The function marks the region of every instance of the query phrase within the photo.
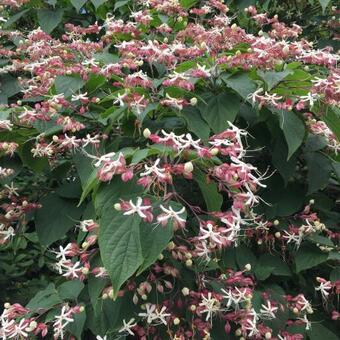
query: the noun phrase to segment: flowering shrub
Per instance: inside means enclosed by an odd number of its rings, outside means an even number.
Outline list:
[[[337,339],[336,321],[340,318],[338,296],[340,292],[339,242],[340,116],[340,72],[337,67],[340,57],[332,48],[317,49],[304,36],[301,26],[280,22],[277,15],[271,16],[249,5],[241,14],[233,3],[229,7],[220,0],[180,0],[110,1],[96,0],[46,1],[2,0],[1,60],[0,165],[1,200],[0,243],[1,296],[5,303],[0,319],[1,338],[108,339],[126,338],[145,339],[320,339]],[[334,11],[329,1],[320,1],[324,10]]]

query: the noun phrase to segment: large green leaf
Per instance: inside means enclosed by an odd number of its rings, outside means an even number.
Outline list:
[[[326,113],[322,115],[322,119],[337,137],[338,141],[340,141],[340,109],[338,109],[334,107],[335,108],[329,108]]]
[[[53,283],[50,283],[44,290],[40,290],[28,303],[25,307],[31,310],[36,310],[49,308],[53,306],[62,302],[62,301]]]
[[[137,185],[135,181],[124,182],[118,177],[114,177],[109,184],[102,184],[96,192],[94,205],[95,203],[96,214],[101,215],[102,211],[113,208],[114,203],[116,203],[121,199],[130,199],[137,196],[143,192],[143,186]]]
[[[8,28],[17,21],[29,11],[31,10],[29,9],[25,9],[11,16],[3,26],[7,29]]]
[[[257,263],[257,259],[251,249],[244,244],[234,249],[236,250],[235,251],[235,258],[240,270],[243,270],[247,264],[249,264],[254,268],[256,267]]]
[[[240,73],[230,76],[226,74],[225,74],[221,76],[222,79],[227,85],[229,87],[238,93],[243,99],[247,99],[248,96],[252,93],[256,91],[257,87],[256,83],[250,79],[247,73]]]
[[[143,258],[143,262],[138,272],[141,273],[157,260],[158,257],[161,253],[166,247],[171,239],[173,234],[173,227],[171,223],[164,226],[160,225],[154,226],[148,223],[142,223],[140,226],[140,236]]]
[[[235,95],[228,93],[221,93],[209,99],[207,105],[201,107],[202,116],[206,121],[209,125],[212,130],[217,133],[229,128],[228,121],[233,122],[235,119],[240,107],[240,101]]]
[[[286,141],[288,146],[288,155],[287,160],[289,160],[296,150],[299,148],[303,141],[305,133],[305,127],[301,119],[296,116],[296,114],[291,111],[279,110],[273,110],[279,116],[280,126],[285,136]]]
[[[262,254],[258,259],[257,264],[255,268],[255,275],[256,275],[258,279],[263,280],[270,276],[271,274],[281,276],[291,276],[291,272],[287,264],[277,256],[276,256],[272,254]]]
[[[181,114],[187,123],[188,129],[196,135],[203,140],[207,140],[209,136],[210,130],[210,129],[206,122],[202,119],[200,111],[198,109],[190,107],[187,107],[182,110]]]
[[[221,207],[223,202],[223,197],[219,192],[218,194],[217,185],[215,182],[208,183],[204,173],[197,169],[195,169],[194,174],[194,178],[197,182],[203,195],[205,201],[207,206],[208,211],[216,211],[220,210]]]
[[[318,265],[328,260],[328,254],[323,252],[318,248],[315,246],[304,246],[299,249],[295,255],[296,272],[299,273],[300,271],[308,269]]]
[[[80,217],[84,207],[77,207],[77,202],[73,200],[60,198],[57,194],[50,194],[39,201],[40,204],[42,204],[42,208],[38,209],[35,217],[36,228],[40,243],[47,246],[60,239],[68,232]]]
[[[19,154],[23,164],[38,173],[42,172],[47,169],[48,169],[49,165],[47,158],[48,157],[33,157],[33,155],[31,151],[32,149],[35,145],[34,141],[27,141],[23,146],[19,148]]]
[[[320,153],[317,152],[307,153],[305,155],[308,167],[308,195],[326,187],[329,182],[332,169],[332,165],[330,160],[325,156]]]
[[[63,9],[52,9],[54,10],[46,9],[40,9],[38,10],[37,11],[38,17],[38,21],[40,26],[43,31],[49,34],[50,33],[58,26],[62,19],[64,11]]]
[[[91,0],[92,4],[94,5],[96,10],[99,8],[97,7],[99,7],[106,2],[108,1],[106,0]]]
[[[71,334],[75,336],[77,340],[81,340],[82,339],[82,335],[86,319],[86,312],[84,311],[73,315],[73,322],[69,323],[66,327],[66,328]]]
[[[288,149],[287,145],[285,142],[284,137],[280,130],[279,133],[276,137],[273,148],[272,153],[272,162],[284,180],[287,186],[288,180],[294,175],[297,162],[297,155],[295,154],[287,161]]]
[[[287,69],[285,70],[280,72],[270,71],[258,71],[257,73],[265,82],[269,91],[282,81],[285,77],[294,72],[292,71],[294,70]]]
[[[80,76],[58,76],[55,80],[54,84],[57,92],[57,94],[64,94],[65,97],[69,97],[73,94],[75,94],[84,86],[85,82]]]
[[[115,211],[112,208],[104,211],[100,223],[99,245],[102,261],[110,276],[115,296],[124,282],[134,274],[143,262],[143,257],[140,239],[140,230],[141,218],[137,215],[126,216]]]
[[[322,339],[327,340],[339,340],[339,337],[326,327],[320,323],[313,323],[311,328],[307,333],[310,339],[311,340],[318,340]]]
[[[323,13],[324,13],[327,7],[331,1],[332,0],[319,0],[319,2],[322,8]]]
[[[71,0],[71,3],[76,9],[78,13],[82,7],[86,4],[87,0]]]
[[[72,281],[67,281],[63,283],[57,288],[58,290],[59,296],[64,300],[76,300],[85,285],[81,281],[77,280],[70,280]]]

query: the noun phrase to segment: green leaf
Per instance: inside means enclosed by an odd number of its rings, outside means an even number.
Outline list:
[[[339,337],[335,334],[329,330],[330,329],[324,326],[320,323],[313,323],[311,328],[307,333],[310,339],[311,340],[318,340],[322,339],[327,340],[339,340]]]
[[[275,140],[273,149],[272,154],[272,162],[273,164],[279,172],[284,180],[286,186],[288,181],[293,175],[296,169],[295,169],[297,162],[297,156],[295,153],[287,162],[288,148],[285,142],[284,137],[279,130],[279,134]]]
[[[257,71],[257,74],[264,80],[267,85],[267,90],[269,91],[282,81],[285,77],[292,73],[293,73],[293,71],[289,69],[287,69],[281,72],[269,71],[260,71],[262,70]]]
[[[201,108],[201,112],[203,117],[213,131],[217,133],[229,128],[228,121],[233,122],[235,119],[240,107],[240,100],[232,94],[228,93],[221,93],[216,96],[211,97],[207,104]]]
[[[326,261],[327,261],[328,255],[328,254],[321,252],[320,249],[315,246],[304,246],[299,249],[295,255],[296,272],[298,273],[302,271],[316,266]]]
[[[8,28],[17,21],[28,12],[31,10],[29,9],[25,9],[11,16],[3,26],[6,30]]]
[[[33,170],[38,173],[42,172],[47,169],[48,169],[49,165],[48,161],[46,157],[33,157],[31,150],[35,145],[34,141],[27,141],[20,149],[19,154],[22,161],[24,165],[25,165]]]
[[[140,237],[140,231],[141,217],[132,215],[126,216],[121,213],[118,213],[112,208],[104,211],[100,222],[99,245],[102,261],[110,276],[115,296],[116,296],[122,284],[134,274],[143,262],[143,258]]]
[[[254,268],[256,267],[257,263],[257,259],[253,252],[250,249],[250,248],[243,244],[243,245],[237,247],[235,250],[236,261],[238,265],[240,270],[243,270],[246,265],[249,264]]]
[[[10,97],[20,92],[21,91],[21,87],[20,87],[18,82],[17,79],[12,76],[8,74],[2,74],[4,75],[0,75],[0,87],[1,89],[0,94],[6,96],[6,97]]]
[[[85,83],[83,79],[79,76],[64,76],[60,75],[62,76],[57,76],[54,84],[58,95],[59,94],[64,94],[65,97],[71,97],[72,94],[76,94],[84,85]]]
[[[63,9],[52,9],[54,10],[46,9],[38,9],[37,11],[38,17],[38,21],[40,26],[43,31],[49,34],[58,26],[62,19],[64,11]]]
[[[91,74],[90,77],[85,86],[86,90],[90,93],[94,92],[95,91],[99,88],[106,83],[106,79],[104,76],[96,74]]]
[[[333,251],[329,252],[328,256],[328,260],[333,260],[340,261],[340,252],[336,251]]]
[[[332,169],[331,161],[325,156],[317,152],[309,153],[305,154],[306,159],[308,168],[308,194],[311,194],[321,189],[323,189],[328,185]]]
[[[296,114],[290,111],[280,110],[273,110],[279,117],[280,124],[280,128],[281,128],[284,134],[288,147],[288,155],[287,160],[289,160],[296,150],[299,148],[303,141],[305,133],[305,127],[301,119],[296,116]]]
[[[340,267],[338,267],[340,266],[336,267],[331,271],[329,280],[334,282],[335,281],[340,280]]]
[[[291,276],[291,272],[287,264],[281,259],[277,256],[270,254],[262,254],[258,259],[257,264],[255,268],[255,275],[259,278],[257,279],[263,280],[270,276],[271,274],[281,276]]]
[[[332,166],[333,170],[335,173],[338,179],[339,182],[340,180],[340,162],[332,162]]]
[[[96,10],[103,4],[108,0],[91,0],[91,1],[94,6]]]
[[[84,327],[86,319],[86,312],[84,311],[73,315],[73,317],[72,317],[74,321],[70,323],[66,326],[66,328],[70,333],[76,337],[76,339],[81,340],[82,338],[82,334]]]
[[[43,207],[37,210],[35,220],[37,233],[41,244],[47,246],[60,239],[67,233],[80,218],[83,208],[78,208],[76,205],[76,201],[67,199],[62,199],[56,194],[50,194],[39,201],[42,206]]]
[[[171,220],[168,224],[164,226],[160,224],[154,227],[148,223],[142,222],[140,226],[140,238],[142,250],[143,258],[144,258],[143,263],[139,269],[138,274],[142,272],[155,262],[160,254],[165,249],[172,237],[174,228]],[[183,206],[175,202],[170,201],[169,205],[176,211],[182,210]],[[182,217],[184,218],[185,214],[183,213]]]
[[[85,286],[81,281],[77,280],[71,280],[73,281],[68,281],[63,283],[57,288],[58,290],[59,295],[62,300],[76,300],[84,287]]]
[[[109,184],[102,184],[96,192],[94,205],[95,204],[96,213],[100,216],[103,211],[112,209],[113,205],[118,202],[121,198],[127,200],[140,195],[143,191],[143,187],[138,185],[134,181],[124,182],[118,177],[114,177]]]
[[[322,136],[318,135],[314,135],[310,134],[307,139],[305,143],[305,151],[309,152],[318,151],[324,148],[327,144],[327,143],[326,139]]]
[[[319,0],[319,2],[322,8],[323,13],[324,13],[327,7],[331,1],[332,0]]]
[[[115,11],[125,5],[131,1],[129,0],[122,0],[118,1],[115,3],[114,10]]]
[[[71,0],[71,3],[76,9],[78,13],[82,7],[86,4],[87,0]]]
[[[80,205],[90,193],[90,192],[96,188],[99,183],[97,176],[97,169],[93,167],[90,159],[86,156],[81,153],[76,153],[73,158],[75,163],[78,174],[81,182],[82,188],[82,193],[78,205]]]
[[[185,8],[183,9],[188,9],[194,6],[197,2],[197,0],[180,0],[180,3],[181,7]]]
[[[50,283],[44,290],[40,290],[29,302],[26,306],[27,309],[33,310],[46,309],[54,306],[62,302],[61,298],[59,296],[54,284]]]
[[[295,213],[301,209],[305,201],[306,194],[303,186],[302,186],[297,183],[288,183],[286,188],[282,180],[279,175],[274,175],[266,182],[267,188],[262,192],[261,197],[267,203],[263,203],[257,210],[258,213],[264,213],[268,219],[274,218],[278,216],[287,216],[291,215]]]
[[[209,137],[210,129],[206,122],[203,120],[199,110],[195,108],[189,107],[185,107],[180,113],[180,114],[185,120],[187,124],[189,130],[192,132],[201,139],[206,141]]]
[[[207,183],[207,180],[204,173],[201,171],[197,169],[195,169],[194,174],[194,178],[197,182],[203,195],[205,201],[207,206],[208,211],[216,211],[220,210],[221,207],[223,202],[223,197],[220,193],[219,195],[217,188],[217,184],[215,182]]]
[[[222,80],[226,83],[226,85],[238,93],[243,99],[247,99],[248,96],[252,93],[256,91],[257,87],[256,83],[249,78],[248,73],[238,73],[238,74],[230,76],[226,74],[225,74],[221,76]]]
[[[340,114],[339,112],[340,110],[335,108],[332,109],[330,108],[329,107],[326,113],[322,115],[322,119],[337,137],[338,141],[340,141]]]

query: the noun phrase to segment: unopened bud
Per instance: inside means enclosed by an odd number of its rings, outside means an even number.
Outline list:
[[[191,305],[190,308],[191,311],[195,311],[197,309],[196,305]]]
[[[146,301],[147,300],[147,296],[148,295],[144,294],[141,296],[142,300]]]
[[[279,232],[275,232],[275,236],[276,238],[280,238],[281,237],[281,233]]]
[[[114,209],[118,211],[121,211],[122,208],[120,203],[115,203],[114,205]]]
[[[55,143],[59,141],[59,137],[55,135],[53,135],[52,139],[54,143],[55,141]]]
[[[183,17],[181,16],[180,15],[177,19],[178,22],[182,22],[183,21]]]
[[[200,45],[200,46],[202,49],[206,49],[207,47],[207,46],[206,42],[202,42]]]
[[[89,271],[90,270],[86,267],[82,268],[81,272],[82,270],[82,274],[87,275],[88,275]]]
[[[315,202],[314,198],[313,200],[312,198],[309,202],[310,205],[313,205]]]
[[[237,26],[238,27],[236,23],[232,24],[231,28],[233,31],[237,30]]]
[[[190,259],[186,260],[185,264],[187,267],[191,267],[193,263],[194,262]]]
[[[21,106],[22,105],[22,101],[20,100],[18,100],[17,103],[17,105]]]
[[[5,310],[6,309],[9,309],[11,306],[12,305],[8,302],[7,301],[4,305]]]
[[[258,33],[259,36],[263,36],[264,33],[261,29]]]
[[[280,225],[279,224],[279,221],[278,220],[274,220],[273,224],[276,226]]]
[[[151,133],[151,132],[147,127],[145,130],[144,128],[143,134],[144,138],[148,139],[150,137]]]
[[[246,264],[244,268],[246,271],[250,271],[252,267],[251,264],[247,263],[249,264]]]
[[[196,99],[198,98],[195,97],[191,98],[190,103],[192,106],[198,105],[197,104],[198,100]]]
[[[181,290],[183,292],[181,293],[185,296],[187,296],[191,293],[190,292],[189,288],[185,287]]]
[[[79,310],[80,312],[84,312],[85,310],[84,306],[80,306]]]
[[[272,338],[272,334],[270,332],[266,332],[265,335],[265,339],[271,339]]]
[[[104,300],[108,298],[108,294],[104,293],[102,296],[102,300],[103,298]]]
[[[168,250],[173,250],[175,248],[175,244],[172,240],[170,243],[169,241],[168,247],[167,245]]]
[[[284,52],[282,53],[288,54],[289,52],[289,46],[284,46],[282,50]]]
[[[174,325],[179,325],[180,323],[180,319],[179,318],[175,318],[173,321]]]
[[[164,255],[162,254],[161,254],[158,256],[158,260],[163,260],[164,259]]]
[[[189,173],[191,173],[192,172],[194,168],[192,162],[186,162],[184,166],[184,172]]]
[[[236,336],[241,336],[242,332],[242,331],[240,328],[236,330],[235,333]]]
[[[34,321],[34,320],[30,322],[29,326],[33,331],[37,326],[38,325],[36,321]]]
[[[213,148],[210,150],[210,154],[214,156],[215,156],[219,153],[219,149],[217,148]]]
[[[82,248],[84,249],[88,247],[89,245],[89,243],[85,241],[85,242],[82,243]]]

